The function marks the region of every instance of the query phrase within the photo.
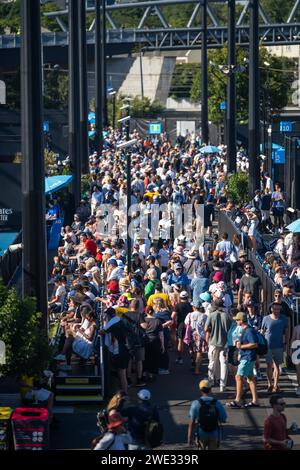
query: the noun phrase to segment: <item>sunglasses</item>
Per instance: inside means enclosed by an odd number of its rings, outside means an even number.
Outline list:
[[[247,270],[251,270],[253,268],[250,266],[246,266],[245,269]]]
[[[279,402],[281,403],[277,402],[277,405],[281,406],[285,406],[287,404],[284,402]]]
[[[282,297],[282,295],[280,294],[274,294],[274,297]]]

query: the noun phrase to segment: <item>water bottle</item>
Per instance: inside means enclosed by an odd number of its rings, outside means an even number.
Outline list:
[[[290,427],[291,432],[296,433],[298,431],[298,427],[296,422],[292,422],[291,426]]]

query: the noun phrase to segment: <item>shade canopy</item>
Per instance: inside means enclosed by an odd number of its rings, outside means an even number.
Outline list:
[[[45,194],[53,193],[62,189],[70,184],[72,180],[72,175],[61,175],[57,176],[45,177]]]
[[[210,145],[206,146],[200,149],[200,153],[208,154],[211,153],[220,153],[221,151],[218,147]]]
[[[287,229],[288,230],[293,233],[300,233],[300,219],[298,219],[294,221],[286,227]]]

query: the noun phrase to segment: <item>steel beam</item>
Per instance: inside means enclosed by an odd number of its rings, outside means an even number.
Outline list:
[[[79,52],[79,85],[80,93],[79,97],[80,101],[80,139],[81,165],[82,173],[85,174],[89,174],[88,136],[88,96],[87,73],[87,55],[86,32],[86,15],[85,0],[79,0],[78,7],[78,16]]]
[[[96,137],[95,141],[98,157],[101,157],[102,153],[103,141],[103,120],[102,89],[102,58],[101,35],[101,0],[96,0],[96,10],[95,33],[95,91],[96,89],[95,98],[95,106],[96,128]]]

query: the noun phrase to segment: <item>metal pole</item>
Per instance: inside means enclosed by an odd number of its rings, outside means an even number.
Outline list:
[[[132,256],[131,250],[132,252],[131,246],[132,246],[129,229],[131,222],[130,208],[131,204],[131,154],[128,148],[127,151],[127,257],[128,273],[131,273],[131,254]]]
[[[40,0],[23,0],[21,4],[21,101],[22,137],[22,200],[23,252],[23,296],[35,296],[37,300],[37,308],[42,314],[42,329],[48,332],[48,315],[47,310],[48,292],[46,236],[45,223],[45,179],[43,137],[42,92],[41,49]]]
[[[80,147],[81,151],[82,173],[87,175],[89,172],[88,137],[88,101],[87,78],[87,55],[86,32],[86,9],[85,0],[79,0],[78,7],[78,16],[79,22],[78,26],[79,36],[79,70],[80,74],[79,78],[80,94]]]
[[[98,157],[100,157],[102,153],[103,143],[103,129],[102,88],[102,80],[101,67],[102,63],[101,30],[101,0],[96,0],[95,4],[96,8],[95,27],[95,88],[96,92],[95,99],[95,106],[96,128],[96,138],[95,140]]]
[[[249,55],[249,116],[248,133],[249,143],[248,148],[249,152],[249,169],[250,185],[249,183],[250,196],[253,196],[255,190],[260,188],[260,176],[259,153],[260,127],[259,104],[259,91],[260,87],[259,72],[259,31],[258,27],[259,21],[259,0],[250,0],[249,3],[250,16]]]
[[[236,20],[236,15],[235,0],[228,0],[228,63],[231,71],[229,74],[227,90],[227,107],[226,111],[227,127],[227,151],[228,173],[236,173],[236,79],[234,71],[231,70],[232,66],[236,65],[236,49],[235,45],[236,27],[235,28]]]
[[[107,127],[108,123],[107,99],[107,75],[106,52],[106,0],[102,0],[102,76],[103,96],[102,100],[103,108],[103,127]]]
[[[207,0],[202,0],[201,6],[202,20],[202,29],[201,52],[201,124],[202,142],[209,144],[208,114],[208,91],[207,68]]]
[[[113,123],[111,124],[113,124],[113,128],[115,131],[116,121],[116,92],[113,96],[113,114],[112,119]]]
[[[144,90],[143,77],[143,73],[142,56],[142,50],[140,50],[140,72],[141,88],[141,95],[143,99],[144,96]]]
[[[79,80],[79,53],[78,55],[79,46],[78,23],[79,25],[78,12],[78,2],[75,0],[69,0],[69,153],[71,161],[73,177],[72,186],[72,192],[76,208],[78,207],[81,196],[81,173],[80,130],[79,97],[80,93]]]

